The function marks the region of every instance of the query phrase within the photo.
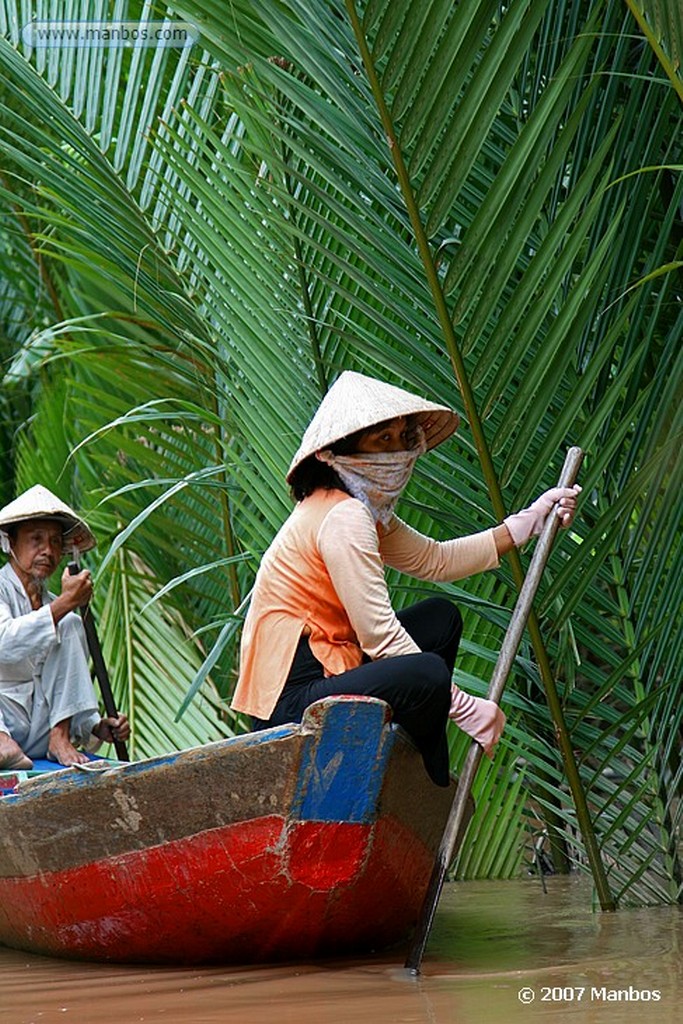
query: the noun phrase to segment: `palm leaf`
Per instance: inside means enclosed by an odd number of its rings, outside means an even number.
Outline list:
[[[559,707],[567,718],[615,891],[637,901],[680,899],[681,881],[675,848],[680,751],[658,740],[658,723],[679,734],[682,710],[661,678],[680,678],[681,648],[655,626],[674,614],[680,597],[675,456],[681,426],[674,415],[680,331],[673,274],[657,274],[658,267],[676,263],[675,107],[647,48],[633,48],[617,5],[512,4],[380,3],[337,8],[234,0],[229,25],[218,2],[181,3],[179,14],[203,26],[202,46],[178,56],[156,56],[157,79],[114,60],[101,103],[82,103],[85,67],[2,49],[3,152],[15,175],[3,183],[4,202],[22,216],[61,288],[64,310],[25,370],[44,381],[34,423],[22,429],[25,458],[61,408],[80,483],[112,552],[97,585],[113,592],[120,559],[136,559],[137,608],[166,587],[144,615],[163,611],[179,652],[194,635],[220,693],[229,694],[234,677],[235,611],[249,593],[255,565],[288,510],[282,477],[298,437],[328,381],[342,368],[361,368],[465,409],[467,424],[452,445],[424,460],[403,509],[410,522],[441,537],[482,528],[553,480],[566,443],[588,447],[582,519],[557,547],[540,604],[542,631],[521,651],[509,700],[513,713],[500,773],[481,777],[481,802],[463,872],[515,871],[529,842],[523,806],[543,806],[579,864],[586,854],[565,784],[536,659],[543,650],[554,663]],[[505,564],[496,574],[447,589],[465,603],[468,642],[458,668],[472,691],[483,693],[519,575]],[[164,701],[160,679],[134,660],[154,666],[154,644],[131,617],[133,689],[141,735]],[[423,586],[391,578],[398,604],[416,598]],[[168,725],[153,742],[171,743],[175,727]],[[67,367],[67,390],[52,387]],[[61,93],[52,69],[64,63]],[[142,103],[122,83],[135,81]]]

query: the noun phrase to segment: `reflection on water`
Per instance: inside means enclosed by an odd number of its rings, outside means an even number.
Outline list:
[[[589,1024],[680,1024],[683,992],[683,907],[620,911],[615,914],[591,913],[589,888],[584,881],[551,878],[546,896],[536,881],[467,883],[446,886],[420,979],[407,978],[402,968],[405,951],[357,960],[242,968],[181,969],[128,967],[66,962],[0,949],[0,1022],[6,1024],[135,1024],[140,1021],[164,1024],[345,1024],[366,1019],[375,1024],[500,1024],[519,1021],[582,1022]]]

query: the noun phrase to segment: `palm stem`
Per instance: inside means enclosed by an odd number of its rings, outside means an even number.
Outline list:
[[[314,309],[312,304],[302,247],[296,230],[293,234],[294,256],[299,278],[300,291],[305,311],[307,324],[307,331],[310,341],[312,354],[321,395],[326,395],[329,385],[321,350]],[[283,144],[282,149],[282,160],[285,168],[284,179],[285,190],[289,198],[288,209],[288,216],[292,223],[296,224],[296,209],[292,200],[293,194],[289,164],[291,150]],[[281,105],[284,101],[284,97],[279,97]]]
[[[346,0],[346,6],[381,120],[428,283],[479,456],[483,474],[496,516],[501,521],[506,513],[503,497],[465,366],[457,341],[430,247],[395,130],[353,0]],[[537,618],[532,611],[527,624],[538,663],[575,807],[602,909],[614,909],[614,901],[611,895],[581,780],[549,659],[543,640]],[[521,589],[525,575],[518,552],[514,550],[509,554],[516,586]]]
[[[635,0],[625,0],[626,4],[657,58],[661,66],[670,80],[680,100],[683,101],[683,81],[677,73],[676,66],[668,56],[657,38],[644,13],[635,2]]]
[[[12,204],[11,209],[18,222],[25,237],[38,271],[41,280],[45,288],[55,312],[57,322],[62,322],[65,317],[54,282],[41,252],[36,247],[33,234],[28,219],[16,205]],[[7,192],[9,190],[8,182],[4,174],[0,174],[0,182]]]
[[[236,551],[230,508],[227,473],[223,470],[217,479],[223,484],[220,493],[219,501],[226,555],[229,559],[233,559]],[[230,560],[227,566],[227,570],[233,607],[237,608],[241,600],[241,595],[236,563]],[[224,459],[224,450],[218,432],[218,428],[214,428],[213,433],[214,446],[219,463]],[[211,394],[212,410],[218,423],[220,410],[216,391],[212,389]]]
[[[134,655],[132,638],[133,633],[130,627],[131,617],[126,560],[124,551],[120,550],[117,558],[120,577],[121,593],[125,628],[123,632],[125,651],[124,663],[126,671],[127,707],[131,730],[131,737],[130,748],[132,758],[136,756],[137,703],[135,699],[135,690]],[[123,525],[119,523],[119,530]]]

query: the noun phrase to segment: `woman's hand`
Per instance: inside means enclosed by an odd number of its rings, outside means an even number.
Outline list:
[[[506,716],[495,702],[469,694],[461,690],[457,685],[453,685],[451,693],[451,707],[448,715],[456,724],[460,728],[481,745],[485,753],[489,758],[493,758],[493,751],[503,731],[506,721]]]
[[[538,536],[542,531],[548,516],[555,510],[563,528],[569,527],[573,521],[576,509],[577,500],[582,488],[576,483],[572,488],[555,487],[546,491],[527,508],[503,520],[504,524],[507,528],[515,546],[521,546],[534,536]]]

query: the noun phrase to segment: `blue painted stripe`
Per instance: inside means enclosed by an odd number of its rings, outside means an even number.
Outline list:
[[[396,736],[385,722],[385,704],[373,701],[325,701],[326,706],[320,732],[311,736],[311,742],[303,752],[292,809],[293,819],[327,822],[342,821],[369,823],[376,818],[378,800],[388,761]]]

